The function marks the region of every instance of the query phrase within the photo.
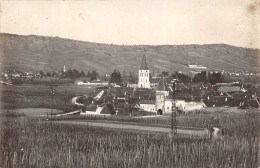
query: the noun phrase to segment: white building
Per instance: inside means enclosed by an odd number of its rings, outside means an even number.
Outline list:
[[[155,100],[141,100],[140,103],[140,108],[145,111],[154,112],[156,112]]]
[[[64,64],[63,70],[64,74],[66,72],[66,68]]]
[[[150,72],[147,66],[146,59],[145,55],[143,55],[143,58],[141,66],[139,70],[139,76],[138,87],[141,88],[150,88],[150,81],[149,76]]]

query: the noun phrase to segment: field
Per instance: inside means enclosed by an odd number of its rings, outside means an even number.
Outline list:
[[[0,150],[0,167],[42,167],[46,168],[59,167],[78,167],[147,167],[151,168],[164,167],[179,167],[192,168],[190,167],[211,168],[219,167],[228,168],[239,168],[243,167],[248,168],[257,167],[258,147],[257,135],[259,138],[259,132],[257,128],[251,125],[242,125],[247,127],[239,135],[231,131],[226,135],[218,139],[197,139],[177,137],[178,138],[170,138],[167,136],[152,134],[142,134],[103,130],[104,129],[85,126],[86,127],[68,125],[52,124],[49,122],[42,122],[37,119],[28,118],[21,116],[2,116],[0,122],[1,127]],[[234,120],[234,124],[230,121],[226,124],[232,127],[236,126],[240,120]],[[250,122],[254,121],[254,116],[249,116],[243,120]],[[250,136],[247,132],[251,132]]]
[[[247,130],[256,130],[257,127],[260,127],[260,115],[259,110],[255,109],[251,109],[244,113],[238,113],[219,111],[212,112],[212,110],[208,112],[204,111],[200,113],[181,115],[177,117],[177,126],[182,127],[193,127],[206,128],[211,129],[209,128],[216,127],[221,128],[223,135],[227,135],[246,136],[249,137],[253,134],[259,134],[259,132],[249,131]],[[106,121],[110,121],[129,122],[142,124],[147,125],[166,125],[171,126],[171,117],[170,115],[154,117],[150,118],[139,118],[127,116],[102,116],[88,115],[84,116],[74,115],[73,116],[55,117],[52,119],[57,120],[71,120],[76,121],[93,120],[101,122]],[[248,135],[242,135],[246,133]]]
[[[215,127],[221,128],[221,136],[215,139],[203,138],[183,137],[180,135],[173,137],[164,134],[144,132],[127,132],[117,130],[78,125],[62,124],[46,121],[42,118],[32,117],[25,116],[23,112],[17,113],[16,108],[29,108],[32,113],[35,108],[41,108],[41,114],[47,110],[42,108],[51,108],[51,102],[50,87],[47,85],[41,85],[25,85],[1,86],[1,107],[4,112],[0,112],[0,167],[23,167],[28,168],[32,167],[55,168],[74,167],[78,168],[83,167],[130,167],[144,167],[155,168],[159,167],[212,168],[218,167],[227,168],[251,168],[258,167],[259,156],[260,116],[259,110],[250,109],[241,111],[236,109],[209,109],[193,113],[177,116],[177,126],[208,128]],[[101,116],[87,116],[71,115],[73,116],[53,117],[53,120],[60,120],[81,121],[94,120],[100,122],[108,121],[131,122],[137,124],[153,125],[158,124],[170,126],[171,122],[170,115],[160,117],[148,118],[144,118],[133,116],[111,116],[107,117]],[[68,85],[55,86],[54,104],[53,108],[64,111],[71,111],[75,108],[71,101],[72,97],[89,93],[92,89],[85,86]]]
[[[23,85],[4,86],[0,86],[0,91],[1,95],[0,98],[0,105],[1,109],[6,109],[29,108],[51,108],[52,103],[50,89],[50,85],[40,84],[21,84]],[[61,110],[65,112],[71,111],[75,109],[75,105],[71,104],[71,99],[75,96],[86,94],[90,92],[92,88],[84,86],[80,86],[72,84],[61,84],[59,85],[53,86],[54,91],[53,102],[53,108]]]

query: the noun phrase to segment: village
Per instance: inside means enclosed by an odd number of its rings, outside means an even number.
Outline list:
[[[11,85],[18,79],[35,80],[45,78],[49,79],[49,83],[53,79],[62,79],[68,77],[77,78],[73,81],[75,85],[94,86],[94,88],[90,93],[77,96],[74,104],[78,106],[81,110],[82,115],[90,114],[93,115],[130,115],[134,114],[151,115],[161,115],[170,114],[174,109],[179,114],[184,114],[188,112],[197,112],[208,107],[233,107],[246,109],[249,108],[260,108],[260,84],[240,81],[234,82],[222,82],[219,77],[225,72],[215,71],[206,72],[207,67],[197,64],[190,64],[186,65],[190,70],[190,75],[185,75],[180,72],[171,75],[166,71],[152,76],[147,63],[146,56],[143,54],[141,66],[138,71],[138,78],[131,82],[122,82],[121,76],[120,72],[115,70],[111,75],[105,74],[101,81],[97,71],[90,72],[86,75],[83,71],[71,70],[67,70],[64,64],[62,71],[47,72],[46,74],[43,72],[34,73],[30,72],[24,73],[17,71],[2,72],[2,76],[1,85]],[[257,76],[259,75],[251,73],[250,76]],[[195,82],[186,82],[189,80],[197,81]],[[82,80],[87,78],[93,80]]]
[[[138,84],[129,84],[125,86],[121,86],[116,84],[109,84],[109,82],[99,83],[90,83],[78,82],[79,85],[98,85],[90,94],[80,97],[76,100],[82,108],[81,114],[107,114],[130,115],[137,112],[149,115],[162,115],[171,113],[174,108],[179,114],[189,112],[198,112],[207,107],[223,107],[252,108],[259,108],[260,94],[259,84],[232,82],[234,83],[217,83],[213,85],[209,83],[184,83],[175,78],[161,74],[158,76],[150,78],[150,74],[145,55],[142,57],[142,63],[138,75]]]
[[[0,24],[0,168],[157,168],[260,168],[260,40],[259,28],[260,24],[260,2],[255,0],[244,0],[239,3],[235,0],[223,1],[213,0],[177,1],[165,0],[161,1],[149,0],[121,1],[117,0],[65,1],[0,1]]]

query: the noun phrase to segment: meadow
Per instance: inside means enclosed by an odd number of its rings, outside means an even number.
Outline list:
[[[51,108],[52,104],[51,91],[51,86],[44,84],[20,84],[22,85],[4,86],[0,86],[0,94],[1,92],[0,101],[0,105],[1,109],[6,109],[29,108]],[[80,86],[73,84],[61,84],[52,86],[54,90],[53,101],[53,108],[61,110],[65,112],[69,112],[76,109],[75,105],[71,103],[71,99],[76,96],[86,94],[90,92],[92,88],[84,86]]]
[[[32,167],[57,168],[62,168],[71,167],[75,168],[88,167],[88,168],[95,167],[130,167],[128,168],[143,167],[155,168],[162,167],[181,167],[189,168],[193,167],[208,168],[214,168],[218,167],[227,168],[250,168],[257,167],[258,147],[257,135],[255,133],[248,136],[246,132],[258,132],[257,128],[249,126],[245,127],[249,130],[241,130],[242,137],[232,132],[218,139],[196,139],[180,137],[172,138],[166,136],[155,134],[142,134],[117,131],[110,131],[99,128],[95,128],[87,126],[64,125],[41,121],[38,119],[12,115],[13,116],[4,115],[0,117],[1,126],[0,135],[0,167],[23,167],[28,168]],[[251,121],[250,116],[244,120]],[[231,126],[235,123],[229,122],[228,124]]]

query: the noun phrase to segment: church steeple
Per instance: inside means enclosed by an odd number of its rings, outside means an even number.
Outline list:
[[[139,78],[138,87],[141,88],[150,88],[150,76],[149,72],[150,72],[147,66],[146,59],[145,55],[143,55],[142,63],[140,68],[139,71]]]
[[[142,63],[140,69],[143,70],[149,70],[147,65],[146,60],[145,53],[143,56]]]

